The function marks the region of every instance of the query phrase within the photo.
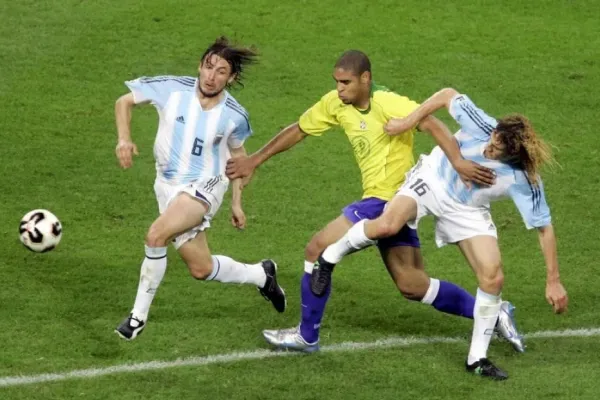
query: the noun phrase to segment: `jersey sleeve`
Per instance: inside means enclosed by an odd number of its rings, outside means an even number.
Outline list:
[[[306,111],[302,115],[299,120],[299,125],[301,130],[306,133],[313,136],[321,136],[326,131],[339,124],[333,110],[334,104],[337,97],[336,91],[331,91],[320,99],[319,101]]]
[[[509,189],[509,194],[520,213],[526,225],[527,229],[538,228],[546,226],[551,223],[551,217],[550,210],[546,201],[543,184],[540,178],[537,185],[532,185],[527,181],[514,183]]]
[[[384,114],[387,119],[396,118],[404,118],[406,117],[419,107],[419,103],[416,102],[405,96],[402,96],[393,92],[383,92],[378,99],[384,110]]]
[[[141,77],[134,80],[126,81],[125,84],[133,94],[135,103],[138,104],[148,102],[161,109],[165,107],[171,93],[175,91],[186,90],[193,90],[195,83],[195,78],[189,77],[163,76],[155,77]]]
[[[463,132],[481,140],[488,141],[492,131],[497,124],[497,121],[492,117],[488,115],[474,104],[469,97],[463,94],[456,94],[451,101],[449,111],[451,115],[457,122],[460,126]]]
[[[247,138],[251,136],[253,132],[247,114],[243,115],[240,115],[235,122],[235,126],[233,130],[228,139],[228,144],[230,148],[238,148],[244,145]]]

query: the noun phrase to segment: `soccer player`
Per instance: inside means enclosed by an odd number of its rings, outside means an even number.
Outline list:
[[[233,46],[224,36],[214,42],[202,55],[197,77],[160,76],[151,78],[145,77],[125,82],[131,92],[120,97],[115,106],[118,140],[116,154],[123,169],[132,166],[132,155],[138,153],[130,134],[130,123],[133,106],[141,104],[151,104],[158,110],[159,122],[154,148],[157,175],[154,187],[160,215],[150,226],[145,239],[145,258],[142,264],[137,294],[131,314],[116,328],[116,332],[126,340],[135,339],[146,326],[149,308],[166,270],[167,262],[167,244],[172,242],[194,278],[225,283],[245,283],[255,285],[266,299],[270,300],[277,311],[283,312],[286,305],[285,293],[277,282],[275,261],[267,259],[252,265],[245,264],[222,255],[211,255],[205,232],[220,206],[229,185],[229,179],[224,175],[227,158],[245,155],[244,142],[252,133],[247,111],[225,90],[235,83],[240,83],[246,66],[256,60],[256,54],[252,49]],[[242,181],[237,179],[232,181],[232,224],[239,229],[244,228],[246,221],[241,202]]]
[[[477,276],[479,285],[475,302],[474,325],[470,349],[466,363],[466,371],[499,380],[507,379],[508,374],[489,361],[487,351],[492,333],[500,312],[503,277],[501,258],[497,240],[497,231],[490,214],[490,202],[511,197],[529,230],[536,227],[547,270],[546,298],[557,314],[565,311],[568,303],[567,294],[560,280],[555,236],[539,170],[542,165],[553,161],[549,147],[540,139],[526,117],[516,114],[496,120],[477,107],[467,96],[452,89],[444,89],[435,94],[404,119],[390,121],[385,129],[394,136],[410,130],[437,110],[445,107],[461,127],[455,138],[464,157],[494,170],[497,177],[493,186],[467,188],[452,168],[448,158],[438,146],[428,156],[422,156],[382,215],[375,220],[356,223],[342,239],[327,248],[319,259],[320,270],[330,274],[333,267],[345,255],[373,244],[378,240],[393,236],[407,224],[415,230],[420,219],[432,214],[436,221],[435,237],[438,246],[456,243]]]
[[[312,272],[319,255],[328,245],[340,239],[352,225],[366,219],[374,219],[380,215],[413,164],[413,130],[391,138],[383,130],[383,125],[393,117],[405,117],[419,106],[414,101],[376,85],[372,82],[370,61],[363,52],[351,50],[343,54],[336,63],[333,76],[338,89],[330,91],[300,117],[299,121],[285,128],[260,150],[250,156],[231,159],[226,169],[230,178],[250,177],[256,168],[274,155],[291,148],[308,136],[320,136],[334,126],[341,126],[351,142],[361,172],[364,193],[362,199],[345,207],[341,215],[312,237],[305,250],[304,274],[301,283],[302,317],[298,327],[280,330],[267,330],[262,333],[268,342],[282,348],[311,352],[318,350],[319,328],[330,292],[330,284],[315,291],[315,281],[320,275]],[[405,226],[394,235],[378,243],[380,253],[389,273],[404,297],[431,305],[440,311],[469,318],[473,317],[475,298],[463,289],[449,282],[429,278],[425,272],[416,229]],[[419,121],[418,129],[431,133],[447,154],[463,180],[484,184],[493,183],[494,177],[488,169],[461,158],[459,149],[447,128],[432,116]],[[518,351],[523,351],[523,345],[514,325],[510,303],[503,305],[506,312],[498,326],[502,334],[509,339]]]

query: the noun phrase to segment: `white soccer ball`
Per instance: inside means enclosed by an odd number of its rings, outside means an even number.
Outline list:
[[[36,252],[46,252],[55,248],[60,242],[62,235],[62,226],[59,220],[54,214],[47,210],[43,209],[37,209],[29,212],[22,218],[19,229],[20,239],[24,246],[30,250]]]

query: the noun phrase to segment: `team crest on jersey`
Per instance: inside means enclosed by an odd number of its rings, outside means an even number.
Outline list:
[[[357,157],[357,158],[361,159],[367,156],[370,152],[370,142],[366,137],[362,136],[357,136],[351,139],[351,144]]]
[[[366,130],[367,128],[367,126],[366,121],[362,120],[361,119],[360,125],[360,129],[362,130]]]

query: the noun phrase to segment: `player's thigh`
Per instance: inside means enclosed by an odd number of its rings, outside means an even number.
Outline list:
[[[209,249],[205,232],[197,232],[194,238],[185,242],[178,248],[178,252],[183,260],[186,264],[192,276],[197,279],[206,279],[212,271],[213,265],[211,253]]]
[[[413,196],[409,196],[399,192],[386,206],[382,214],[373,221],[373,229],[378,237],[384,238],[396,235],[408,223],[412,228],[416,228],[416,222],[418,211],[418,202]]]
[[[321,230],[314,235],[313,236],[306,247],[305,252],[305,259],[312,262],[316,261],[320,253],[326,249],[330,245],[336,242],[344,236],[352,226],[354,224],[343,215],[341,215],[330,222]]]
[[[202,201],[182,192],[177,195],[168,205],[164,211],[155,221],[150,228],[148,235],[150,237],[158,236],[168,240],[201,224],[208,210],[208,205]]]
[[[475,273],[479,282],[480,287],[486,292],[495,294],[502,288],[503,282],[503,276],[501,254],[496,237],[489,235],[478,235],[459,241],[458,246]]]
[[[379,246],[380,253],[385,264],[387,270],[400,292],[407,298],[417,300],[422,299],[429,287],[429,277],[425,270],[422,255],[419,247],[403,245],[402,246],[384,247]]]

